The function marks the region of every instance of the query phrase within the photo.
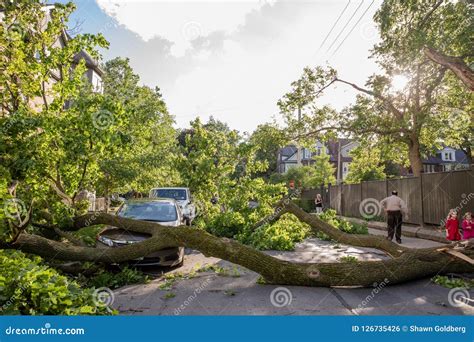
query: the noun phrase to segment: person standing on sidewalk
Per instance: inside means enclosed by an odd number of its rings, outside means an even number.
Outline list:
[[[408,209],[405,202],[398,196],[398,191],[392,191],[392,195],[382,200],[380,203],[387,215],[388,236],[387,237],[388,240],[392,240],[395,234],[395,236],[397,243],[401,244],[401,231],[403,219],[403,214],[408,218]]]
[[[323,212],[323,202],[321,194],[317,193],[319,194],[316,195],[315,202],[316,213],[319,214]]]

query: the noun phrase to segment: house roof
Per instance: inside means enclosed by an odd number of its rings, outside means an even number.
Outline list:
[[[92,69],[100,76],[104,75],[103,74],[103,70],[100,67],[98,62],[94,59],[93,60],[92,56],[82,49],[79,53],[74,56],[74,63],[78,64],[84,58],[87,68]]]
[[[280,149],[280,154],[282,157],[286,157],[288,158],[295,154],[297,151],[297,150],[296,146],[292,145],[288,145]]]
[[[450,161],[441,159],[439,151],[436,155],[429,156],[421,161],[424,164],[453,164],[462,163],[467,164],[468,162],[467,156],[462,150],[458,149],[454,149],[455,157],[455,159]]]
[[[356,141],[352,139],[341,138],[337,140],[331,140],[324,144],[328,148],[329,160],[332,162],[337,162],[339,147],[339,141],[341,149],[342,148]],[[297,151],[296,145],[288,145],[280,149],[280,155],[283,160],[287,159],[294,155]],[[341,156],[341,162],[348,162],[352,161],[352,157],[345,157]],[[312,159],[315,154],[313,152],[311,158],[306,158],[302,155],[301,161],[307,161]]]

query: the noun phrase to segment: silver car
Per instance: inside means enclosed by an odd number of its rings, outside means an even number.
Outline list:
[[[154,188],[150,190],[149,197],[152,198],[168,198],[176,200],[182,211],[186,225],[191,225],[196,215],[196,209],[192,199],[192,196],[189,188],[183,187],[164,187],[162,188]]]
[[[182,225],[184,219],[179,206],[177,202],[172,199],[155,198],[153,199],[136,199],[127,201],[121,206],[117,212],[117,216],[146,221],[156,222],[164,226],[176,227]],[[97,242],[96,246],[99,248],[112,248],[140,242],[151,237],[149,234],[138,233],[115,227],[107,226],[97,236]],[[182,265],[184,258],[184,247],[174,247],[160,250],[142,258],[130,261],[133,265],[146,266],[150,265],[157,266],[171,266]]]

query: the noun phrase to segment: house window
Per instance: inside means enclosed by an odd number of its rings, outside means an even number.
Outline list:
[[[304,148],[303,150],[303,154],[305,159],[310,159],[311,157],[311,151],[308,149]]]
[[[430,173],[435,172],[435,165],[429,164],[425,164],[424,166],[423,164],[424,172],[426,173]]]
[[[451,151],[447,151],[449,152],[443,152],[443,160],[448,161],[454,161],[454,153]]]
[[[102,79],[94,70],[92,73],[92,77],[91,81],[92,85],[94,91],[98,93],[102,93],[103,91]]]
[[[350,163],[348,162],[343,162],[343,168],[342,166],[343,175],[343,179],[345,179],[349,171],[349,169]]]

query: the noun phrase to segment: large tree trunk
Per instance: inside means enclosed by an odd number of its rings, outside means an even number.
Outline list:
[[[470,67],[464,62],[462,58],[458,57],[451,56],[445,55],[434,49],[429,47],[425,47],[424,53],[428,58],[437,63],[450,69],[470,90],[474,92],[474,73]]]
[[[379,236],[363,235],[351,235],[340,231],[313,215],[307,214],[290,201],[285,204],[285,210],[294,214],[301,220],[309,224],[314,232],[324,232],[337,241],[357,246],[372,247],[387,251],[393,258],[382,261],[369,261],[350,263],[318,263],[308,264],[283,261],[227,238],[219,238],[195,228],[183,226],[174,228],[161,226],[155,223],[138,221],[105,214],[90,214],[76,218],[73,230],[93,224],[106,224],[138,232],[151,234],[152,237],[142,242],[118,248],[102,249],[69,245],[30,234],[21,234],[13,245],[0,244],[0,248],[14,248],[50,259],[81,261],[91,261],[107,263],[117,263],[145,256],[165,247],[183,246],[201,251],[204,255],[220,258],[241,265],[262,275],[268,283],[277,284],[311,286],[372,286],[375,282],[379,283],[383,281],[388,284],[393,284],[434,275],[440,272],[474,272],[474,265],[433,248],[415,250],[400,246]],[[474,257],[473,249],[465,249],[465,256]]]
[[[410,140],[409,145],[408,143],[409,153],[409,158],[410,164],[413,174],[415,177],[419,177],[423,171],[423,165],[421,156],[420,151],[420,145],[418,141],[416,141]]]

